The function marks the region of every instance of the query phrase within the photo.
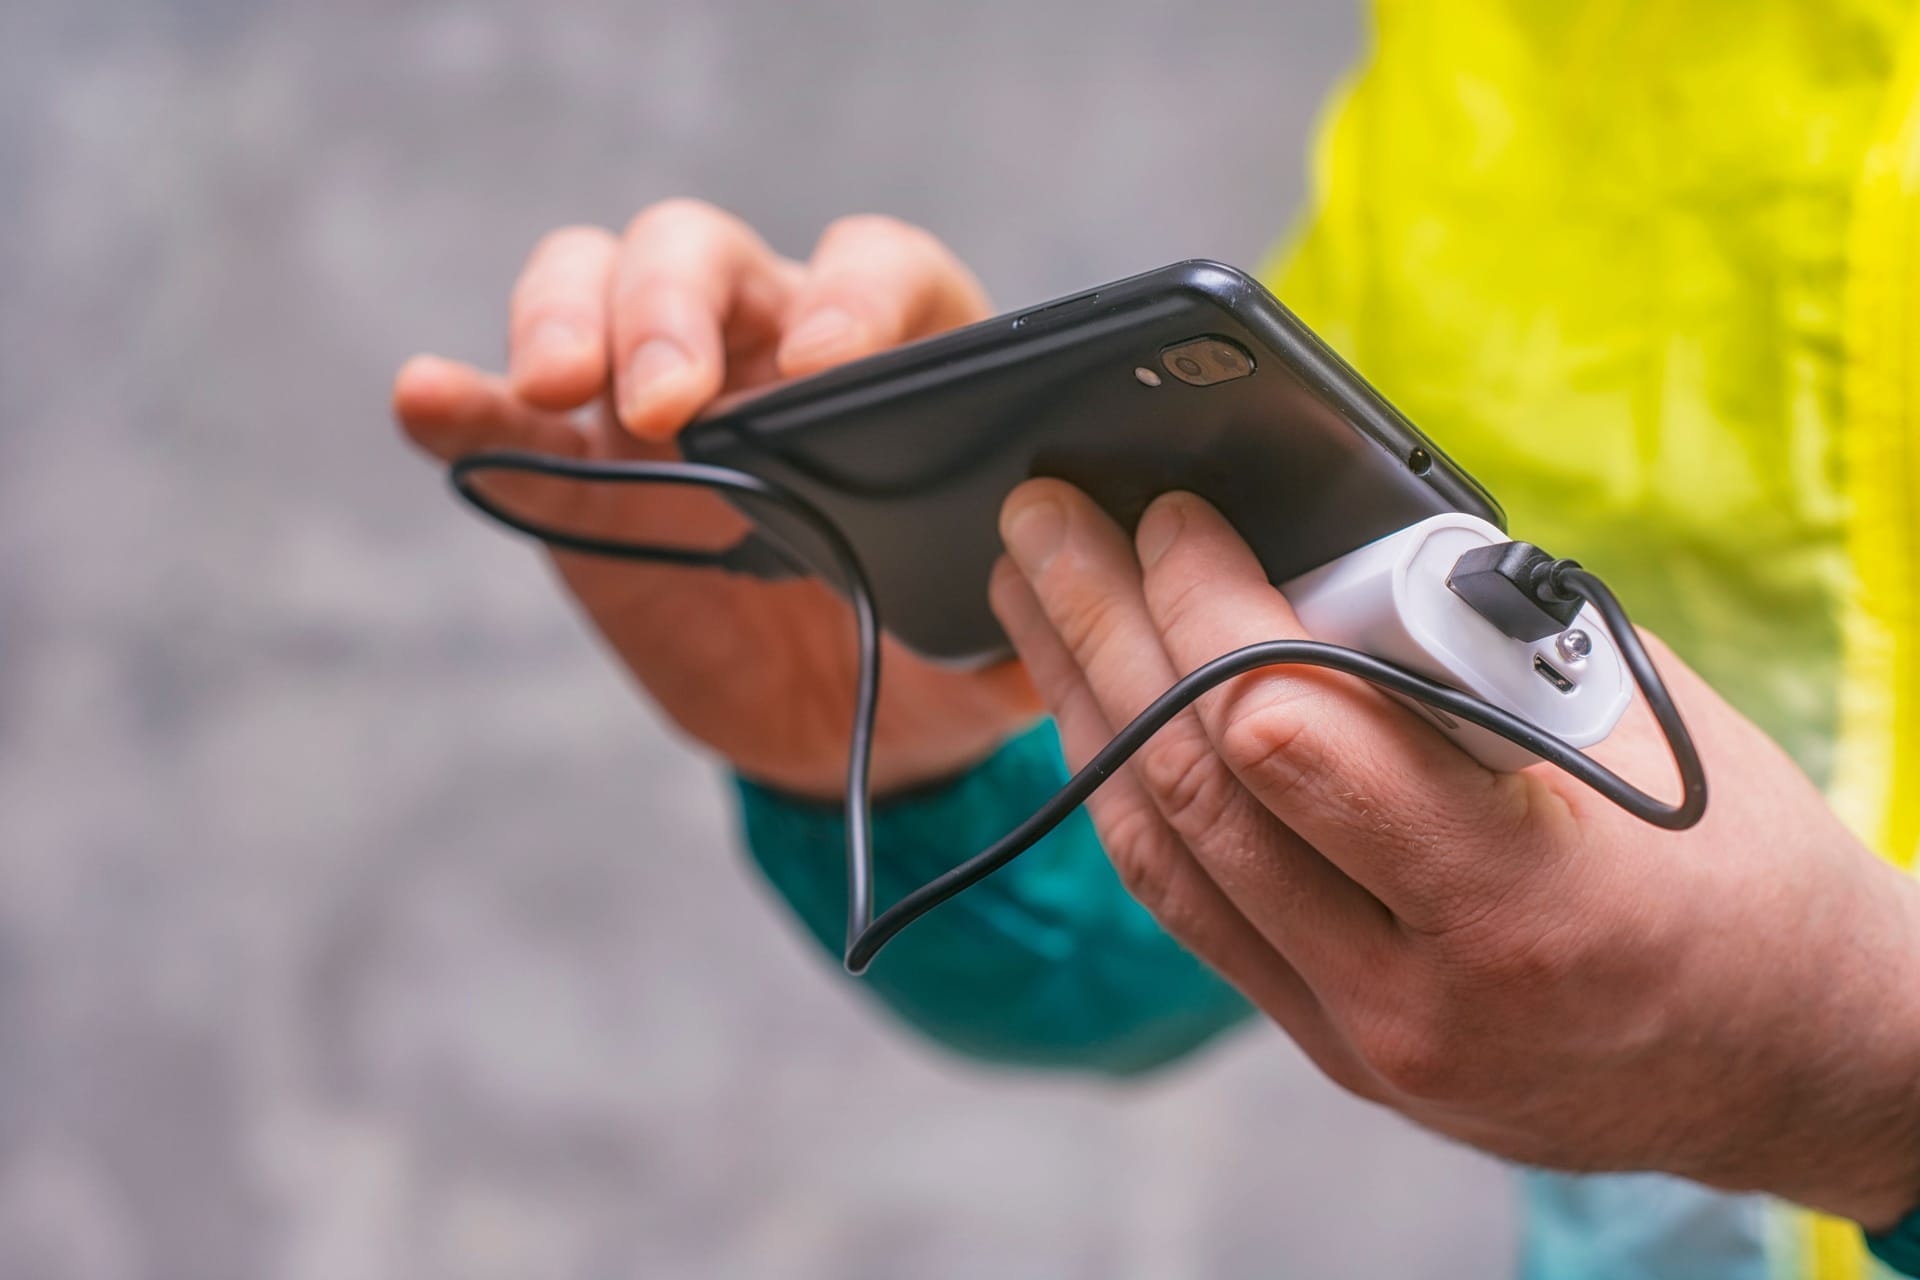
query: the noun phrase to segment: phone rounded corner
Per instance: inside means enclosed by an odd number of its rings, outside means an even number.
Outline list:
[[[1248,297],[1272,297],[1257,278],[1244,270],[1219,260],[1207,258],[1192,258],[1178,263],[1175,269],[1177,282],[1184,290],[1229,310],[1234,309]]]

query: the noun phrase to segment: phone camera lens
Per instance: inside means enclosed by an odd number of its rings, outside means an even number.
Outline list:
[[[1253,357],[1236,342],[1220,336],[1208,335],[1188,340],[1163,349],[1160,356],[1167,371],[1183,382],[1196,387],[1206,387],[1247,377],[1254,372]]]

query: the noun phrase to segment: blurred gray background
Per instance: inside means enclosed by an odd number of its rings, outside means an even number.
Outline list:
[[[578,626],[529,551],[465,516],[387,422],[387,379],[416,348],[495,360],[513,272],[543,229],[583,218],[617,225],[647,201],[692,192],[733,207],[795,253],[837,212],[884,210],[935,228],[1011,306],[1196,253],[1250,264],[1296,212],[1313,112],[1358,42],[1346,0],[1215,4],[448,3],[13,2],[0,6],[0,1276],[10,1280],[313,1280],[685,1276],[901,1277],[1496,1276],[1509,1268],[1507,1173],[1336,1093],[1277,1034],[1256,1030],[1169,1077],[1130,1087],[990,1073],[945,1058],[887,1027],[774,910],[736,851],[718,771],[671,736]]]

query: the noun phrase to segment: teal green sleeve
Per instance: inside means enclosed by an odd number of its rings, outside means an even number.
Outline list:
[[[1867,1234],[1868,1249],[1880,1262],[1900,1275],[1910,1277],[1920,1277],[1920,1208],[1916,1210],[1884,1235]]]
[[[1142,1073],[1180,1058],[1249,1014],[1244,998],[1171,939],[1127,893],[1105,857],[1083,809],[1015,862],[918,921],[888,945],[858,983],[904,1021],[955,1051],[992,1062],[1126,1075]],[[1066,780],[1057,737],[1049,722],[1010,741],[988,760],[958,780],[875,806],[875,876],[880,908],[998,839],[1039,807]],[[746,837],[752,857],[810,934],[838,961],[845,922],[844,822],[838,806],[800,801],[743,779],[738,783]]]

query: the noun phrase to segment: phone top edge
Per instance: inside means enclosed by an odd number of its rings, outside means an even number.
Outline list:
[[[1199,257],[1186,259],[920,339],[832,369],[722,396],[694,419],[679,437],[683,453],[692,460],[757,434],[784,409],[912,372],[934,372],[944,365],[1035,339],[1097,311],[1116,310],[1172,289],[1205,302],[1256,333],[1280,353],[1313,390],[1339,408],[1352,426],[1403,461],[1417,448],[1431,458],[1431,468],[1422,477],[1441,500],[1506,530],[1507,515],[1495,498],[1253,275],[1219,260]]]
[[[945,360],[961,360],[980,348],[1031,337],[1058,322],[1077,318],[1097,300],[1113,307],[1162,290],[1170,283],[1228,310],[1251,289],[1278,306],[1257,280],[1239,269],[1217,261],[1197,258],[1160,266],[1101,286],[1064,295],[907,342],[841,366],[722,394],[695,416],[681,439],[750,407],[762,414],[794,399],[807,398],[894,373],[938,353]]]

